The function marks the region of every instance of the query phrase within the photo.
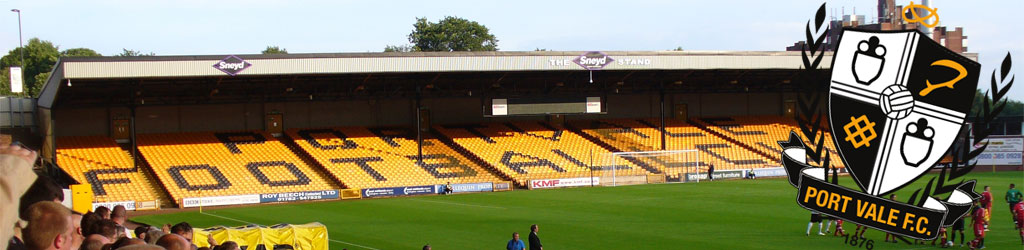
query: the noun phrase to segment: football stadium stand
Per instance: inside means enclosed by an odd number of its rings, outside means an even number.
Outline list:
[[[139,149],[162,183],[176,201],[190,197],[220,196],[329,190],[338,188],[327,179],[297,156],[283,143],[266,132],[260,131],[208,133],[144,134],[138,135]]]
[[[637,165],[624,159],[617,159],[614,165],[597,166],[601,156],[609,155],[610,151],[562,127],[557,127],[545,122],[514,122],[447,126],[443,125],[435,126],[435,130],[450,138],[456,143],[492,166],[504,175],[521,185],[525,185],[529,180],[579,177],[598,176],[602,174],[591,172],[610,170],[615,167],[618,175],[643,175],[661,172],[656,169]]]
[[[739,116],[735,117],[699,118],[693,120],[710,130],[727,137],[729,137],[742,144],[765,155],[776,156],[781,154],[782,147],[776,142],[787,138],[790,131],[799,131],[799,128],[794,119],[778,116]],[[833,139],[831,133],[824,133],[825,139],[825,147],[834,157],[838,155],[833,143]],[[832,160],[831,165],[842,168],[844,163],[840,160]],[[777,165],[779,160],[778,158],[770,158],[772,163]]]
[[[700,165],[702,170],[711,163],[718,170],[745,169],[768,167],[775,165],[770,159],[739,146],[734,143],[706,132],[686,122],[675,120],[666,120],[666,150],[676,150],[695,149],[699,151]],[[654,151],[661,150],[661,133],[659,127],[660,122],[656,119],[618,119],[610,120],[574,121],[569,124],[591,137],[624,152],[639,151]],[[666,169],[675,167],[644,161],[651,165],[661,169],[671,177],[676,177],[680,174],[692,171],[692,168]]]
[[[153,201],[161,200],[165,198],[154,180],[141,168],[135,168],[131,156],[112,139],[108,137],[98,136],[82,136],[80,137],[58,137],[57,162],[62,169],[79,183],[92,185],[94,202]]]
[[[428,133],[423,139],[423,161],[419,162],[416,138],[412,129],[402,128],[382,128],[344,127],[321,129],[289,129],[286,134],[333,177],[348,188],[373,188],[444,184],[448,182],[463,183],[499,182],[501,179],[473,161],[467,158]]]

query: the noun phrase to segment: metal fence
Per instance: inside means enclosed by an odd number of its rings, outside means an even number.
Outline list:
[[[36,104],[36,99],[32,98],[16,97],[0,97],[0,127],[7,128],[30,127],[34,127],[36,122],[35,116]]]

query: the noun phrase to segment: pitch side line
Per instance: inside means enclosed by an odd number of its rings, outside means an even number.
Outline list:
[[[330,239],[328,240],[334,242],[338,243],[345,244],[362,248],[374,250],[381,250],[379,249],[360,245],[346,242],[332,239]]]
[[[469,204],[453,202],[437,201],[432,200],[414,199],[409,199],[411,200],[425,202],[439,203],[442,204],[457,205],[475,207],[489,208],[498,209],[508,209],[504,207],[491,206],[481,205]]]
[[[224,219],[230,220],[247,224],[258,224],[246,221],[236,219],[228,217],[218,215],[209,213],[200,213],[202,214],[211,216],[219,218]]]
[[[211,216],[223,219],[250,224],[258,224],[246,221],[218,215],[209,213],[200,213],[202,214]],[[374,250],[381,250],[374,248],[360,245],[333,239],[327,239],[330,241],[338,243],[345,244],[362,248]]]

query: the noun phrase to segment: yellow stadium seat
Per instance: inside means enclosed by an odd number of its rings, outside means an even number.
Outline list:
[[[484,167],[471,160],[428,133],[423,137],[423,162],[418,161],[418,149],[413,130],[402,128],[383,128],[343,127],[341,128],[306,129],[289,129],[286,133],[299,147],[325,168],[326,172],[343,183],[348,188],[368,188],[431,185],[451,183],[488,182],[503,181]]]
[[[338,188],[322,175],[295,155],[282,143],[265,132],[257,131],[243,132],[215,133],[143,134],[138,136],[139,150],[145,157],[165,188],[175,200],[179,202],[182,198],[197,197],[329,190]]]
[[[146,174],[146,169],[136,168],[130,154],[119,147],[115,141],[109,137],[95,136],[83,136],[81,137],[57,137],[57,164],[67,173],[78,182],[92,185],[94,197],[94,202],[143,201],[166,201],[167,197],[164,197],[150,176]]]

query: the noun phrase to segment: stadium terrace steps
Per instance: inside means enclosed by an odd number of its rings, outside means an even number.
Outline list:
[[[592,143],[601,147],[610,152],[626,152],[649,151],[655,151],[659,150],[646,145],[643,145],[638,143],[626,141],[616,141],[618,144],[623,146],[622,148],[630,151],[624,151],[592,135],[585,132],[579,128],[574,126],[571,124],[566,124],[566,128],[572,132],[579,135]],[[644,166],[651,170],[650,172],[654,174],[665,174],[664,167],[657,167],[657,162],[648,162],[635,158],[626,158],[626,160],[638,165]]]
[[[789,131],[800,131],[793,119],[779,116],[738,116],[733,117],[697,118],[690,120],[712,133],[716,133],[723,137],[728,138],[760,154],[771,156],[772,162],[777,164],[783,148],[776,142],[788,138]],[[833,143],[833,139],[830,133],[824,131],[825,141],[825,149],[835,156],[838,156]],[[843,167],[843,163],[839,161],[832,161],[833,166]]]
[[[167,189],[156,187],[154,192],[156,192],[160,195],[160,199],[158,203],[159,207],[174,207],[178,205],[177,200],[170,198],[172,197]],[[144,154],[143,156],[140,151],[138,154],[139,159],[138,162],[139,166],[144,174],[146,176],[152,180],[159,180],[159,179],[154,170],[149,164],[146,160]],[[130,151],[125,153],[127,153],[130,157],[131,155]],[[127,148],[123,145],[122,143],[122,148]]]
[[[603,175],[599,172],[615,168],[622,175],[646,175],[658,170],[646,168],[620,158],[608,166],[590,166],[601,165],[600,157],[608,155],[610,151],[564,128],[554,126],[545,122],[515,122],[460,125],[439,125],[433,127],[440,133],[486,162],[498,171],[511,178],[516,184],[525,186],[529,180],[598,176]]]
[[[318,174],[277,139],[262,131],[214,133],[207,132],[166,134],[146,134],[138,135],[138,148],[167,190],[176,201],[190,197],[222,196],[327,190],[338,188]]]
[[[111,138],[99,136],[57,137],[57,165],[79,183],[92,185],[94,202],[144,201],[169,200],[160,193],[156,180],[142,171],[143,165],[136,168],[130,156]]]
[[[513,180],[513,177],[499,171],[481,158],[474,154],[469,150],[463,147],[450,138],[443,136],[435,136],[436,138],[447,146],[453,149],[470,160],[474,163],[480,166],[484,166],[484,168],[492,174],[500,178],[505,181]],[[430,130],[433,135],[442,135],[437,129],[432,127]]]
[[[475,162],[467,158],[428,133],[423,137],[423,162],[418,161],[417,143],[412,129],[404,128],[382,128],[342,127],[321,129],[289,129],[286,134],[305,152],[309,154],[325,171],[349,188],[374,188],[444,184],[448,182],[461,183],[499,182],[503,180]]]
[[[710,164],[714,164],[717,170],[742,169],[760,168],[772,165],[769,159],[732,142],[709,133],[685,122],[674,120],[666,120],[666,128],[668,136],[666,140],[666,150],[678,150],[697,149],[700,159],[699,165],[703,168]],[[610,120],[598,120],[576,121],[569,123],[574,127],[593,138],[609,145],[621,151],[656,151],[661,150],[661,130],[654,119],[614,119]],[[663,170],[671,178],[677,178],[685,173],[692,172],[694,168],[681,168],[653,162],[649,164]]]
[[[756,135],[767,135],[767,133],[759,130],[734,132],[731,136],[727,134],[723,133],[718,130],[710,128],[708,127],[711,126],[728,131],[729,132],[733,132],[732,130],[726,129],[731,126],[719,126],[708,123],[708,124],[700,123],[706,121],[705,119],[690,119],[689,122],[698,128],[708,133],[726,140],[736,145],[744,148],[752,152],[760,155],[766,158],[777,157],[778,153],[774,156],[762,151],[756,149],[746,144],[742,140],[747,140],[749,136],[744,136],[743,133],[752,133]],[[768,137],[761,136],[757,139],[764,139]],[[778,151],[780,155],[782,151]]]
[[[291,138],[286,134],[282,134],[282,136],[278,137],[283,144],[294,154],[300,158],[306,165],[311,166],[320,170],[326,169],[311,155],[298,145],[295,138]],[[333,175],[329,174],[325,171],[313,171],[322,178],[333,182],[332,185],[343,188],[349,188]]]

